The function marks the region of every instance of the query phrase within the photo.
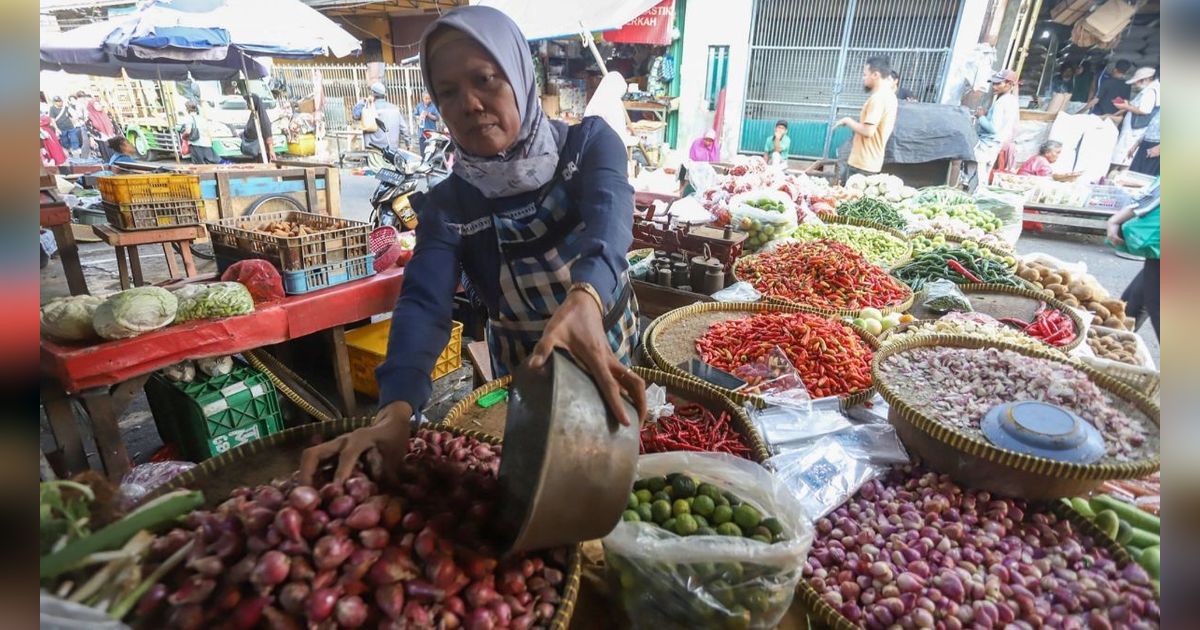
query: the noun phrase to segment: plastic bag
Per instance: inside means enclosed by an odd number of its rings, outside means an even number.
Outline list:
[[[120,486],[120,492],[123,505],[130,506],[135,505],[153,490],[173,479],[177,476],[195,467],[196,463],[184,461],[164,461],[140,464],[129,471],[122,479]]]
[[[760,189],[736,195],[730,199],[729,204],[732,226],[749,234],[745,245],[750,251],[755,251],[774,240],[790,236],[798,224],[794,202],[787,194],[777,190]]]
[[[703,205],[697,195],[691,195],[676,201],[670,205],[667,215],[676,225],[703,225],[713,222],[715,218]]]
[[[1003,224],[1001,228],[994,232],[1010,245],[1014,247],[1022,233],[1025,199],[1022,194],[997,188],[981,187],[975,194],[975,204],[978,209],[988,211],[1001,220]]]
[[[169,366],[163,369],[163,375],[169,380],[176,382],[190,383],[195,380],[196,372],[196,368],[195,363],[191,360],[186,360]]]
[[[651,384],[646,389],[646,407],[648,411],[648,418],[655,419],[671,416],[675,414],[675,406],[668,401],[666,389],[660,385],[656,384]]]
[[[773,516],[781,524],[785,540],[771,544],[736,536],[679,536],[651,523],[621,521],[603,541],[607,561],[633,628],[695,628],[728,627],[763,629],[774,628],[790,606],[813,535],[812,522],[790,491],[760,465],[728,454],[675,452],[645,455],[638,459],[638,479],[683,472],[701,483],[711,483],[757,509],[760,514]]]
[[[216,282],[216,283],[188,285],[174,292],[179,304],[176,316],[176,323],[200,319],[227,317],[252,313],[254,309],[254,302],[252,296],[244,285],[238,282]]]
[[[40,594],[39,615],[39,629],[44,630],[129,630],[129,626],[98,609],[56,597],[43,590]]]
[[[887,402],[880,394],[876,393],[870,400],[851,407],[846,410],[846,415],[855,422],[871,424],[889,424],[889,418],[890,406]]]
[[[735,283],[711,295],[711,297],[718,302],[729,303],[753,303],[762,300],[762,295],[749,283],[744,281]]]
[[[790,489],[805,511],[813,521],[827,514],[853,496],[861,486],[883,472],[884,468],[871,464],[868,459],[855,455],[841,445],[839,440],[831,436],[825,436],[812,444],[809,448],[787,452],[768,459],[765,464],[776,471],[776,477]]]
[[[719,177],[710,163],[704,162],[691,162],[687,168],[687,179],[692,188],[697,191],[705,191],[716,187],[719,183]]]
[[[227,268],[221,276],[221,281],[234,281],[243,284],[250,293],[255,303],[269,302],[282,299],[284,295],[282,280],[279,272],[269,261],[257,259],[238,261]]]
[[[841,401],[836,397],[828,397],[811,401],[807,408],[770,405],[760,410],[747,404],[747,413],[772,452],[777,453],[795,449],[792,444],[804,441],[848,428],[852,426],[840,409]]]
[[[806,450],[813,447],[820,440],[830,439],[838,443],[849,453],[854,456],[867,459],[871,464],[879,466],[902,465],[910,463],[910,458],[899,438],[894,427],[889,424],[864,424],[862,425],[851,425],[839,430],[819,436],[796,441],[789,444],[789,450]]]
[[[747,383],[736,391],[747,396],[758,396],[769,404],[794,407],[805,409],[811,409],[811,398],[801,376],[782,349],[776,346],[757,360],[736,368],[732,374]]]
[[[196,369],[203,373],[209,377],[214,377],[228,375],[232,371],[234,364],[232,356],[226,356],[202,358],[196,360]]]
[[[922,303],[923,307],[939,313],[945,313],[953,311],[964,312],[974,311],[968,297],[958,288],[956,283],[946,279],[939,279],[925,285],[924,299]]]

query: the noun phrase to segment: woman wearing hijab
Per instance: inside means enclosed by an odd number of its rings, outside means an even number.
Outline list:
[[[47,112],[41,112],[39,117],[42,160],[44,165],[57,167],[67,162],[67,158],[59,139],[52,119]]]
[[[380,391],[380,410],[373,425],[304,451],[301,468],[302,479],[310,480],[320,460],[340,455],[334,481],[345,480],[361,454],[374,446],[389,461],[399,461],[406,450],[412,419],[428,401],[431,391],[430,372],[449,338],[454,295],[460,283],[488,308],[488,341],[496,376],[508,374],[528,358],[531,367],[541,367],[556,347],[565,349],[593,375],[610,410],[626,426],[640,419],[625,417],[618,400],[623,390],[644,414],[644,382],[627,367],[638,336],[636,306],[627,274],[625,254],[632,241],[633,191],[626,174],[626,149],[617,135],[601,118],[588,117],[573,127],[548,119],[541,109],[527,40],[515,23],[498,9],[470,5],[449,12],[430,25],[420,43],[422,74],[457,146],[453,173],[415,204],[420,212],[416,249],[406,268],[404,288],[393,315],[387,357],[376,373]]]
[[[716,135],[715,131],[710,129],[706,131],[703,137],[696,139],[692,144],[689,153],[689,158],[694,162],[718,162],[720,159],[720,152],[719,147],[715,139]]]

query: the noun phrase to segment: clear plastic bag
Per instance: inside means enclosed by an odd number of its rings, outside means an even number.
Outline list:
[[[1000,219],[1003,224],[995,233],[1005,240],[1009,245],[1014,247],[1022,233],[1023,227],[1023,216],[1025,201],[1024,196],[1018,193],[997,188],[981,187],[975,195],[975,204],[977,208],[988,211]]]
[[[704,162],[691,162],[687,167],[687,179],[692,188],[697,191],[704,191],[716,187],[719,183],[720,178],[710,163]]]
[[[285,296],[281,276],[279,272],[270,261],[255,259],[239,261],[229,266],[221,276],[221,281],[235,281],[244,285],[250,293],[255,303],[269,302],[281,299]]]
[[[806,514],[792,493],[761,465],[726,454],[673,452],[641,456],[638,461],[638,479],[683,472],[701,483],[710,483],[779,521],[786,539],[772,544],[741,537],[713,535],[681,537],[651,523],[621,521],[603,541],[607,564],[633,628],[774,628],[790,606],[813,535],[812,518]]]
[[[789,450],[806,450],[813,447],[818,441],[828,439],[835,441],[853,456],[867,459],[871,464],[879,466],[900,465],[908,464],[910,459],[893,426],[889,424],[865,424],[851,426],[819,436],[796,441],[789,444]]]
[[[884,468],[871,464],[867,458],[858,456],[843,447],[839,440],[831,436],[825,436],[812,444],[809,448],[787,452],[768,459],[765,464],[776,471],[776,478],[787,486],[813,521],[827,514],[853,496],[861,486],[883,472]]]
[[[811,409],[811,398],[801,376],[782,349],[777,346],[754,362],[738,367],[732,374],[747,383],[736,391],[747,396],[757,396],[770,404],[806,409]]]
[[[729,303],[753,303],[762,300],[762,295],[749,282],[737,282],[711,295],[711,297],[718,302]]]
[[[195,380],[196,374],[196,366],[193,360],[185,360],[179,363],[174,364],[163,369],[163,375],[169,380],[176,382],[190,383]]]
[[[961,312],[974,311],[970,301],[958,287],[956,283],[946,279],[939,279],[926,284],[922,306],[938,313],[945,313],[954,311]]]
[[[119,620],[113,619],[101,610],[56,597],[43,590],[40,594],[39,615],[39,629],[44,630],[129,630],[129,626]]]
[[[196,359],[196,369],[209,377],[223,376],[229,374],[233,370],[234,364],[232,356],[225,356]]]
[[[889,418],[890,406],[887,402],[880,394],[876,393],[870,400],[851,407],[846,410],[846,415],[855,422],[871,424],[889,424]]]
[[[651,384],[646,389],[646,406],[649,418],[654,419],[671,416],[675,413],[675,405],[669,402],[668,403],[667,390],[659,384]]]
[[[730,199],[729,204],[732,226],[749,234],[745,244],[747,249],[755,251],[772,241],[790,236],[798,224],[794,202],[787,194],[777,190],[761,189],[736,195]],[[769,209],[755,206],[769,206]]]
[[[826,397],[810,402],[808,408],[770,405],[760,410],[748,405],[747,410],[753,422],[773,453],[789,450],[790,444],[811,439],[848,428],[852,426],[840,410],[841,401],[836,397]]]
[[[675,225],[702,225],[713,222],[715,218],[710,211],[705,208],[697,195],[692,195],[678,200],[671,204],[666,214]]]
[[[134,467],[123,477],[119,488],[123,505],[128,506],[136,505],[150,492],[181,474],[195,467],[196,463],[184,461],[163,461],[141,464]]]

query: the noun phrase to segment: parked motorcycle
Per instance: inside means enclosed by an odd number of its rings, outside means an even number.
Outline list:
[[[448,175],[453,165],[453,156],[451,140],[447,134],[432,130],[426,130],[422,132],[425,139],[425,146],[422,158],[424,163],[429,164],[431,168],[431,179],[435,178],[439,181]],[[437,181],[431,181],[430,186],[434,185]]]
[[[371,221],[375,227],[392,226],[403,231],[415,229],[417,222],[416,214],[409,201],[409,196],[418,190],[418,186],[433,171],[433,167],[416,154],[402,149],[374,149],[382,152],[386,165],[377,171],[376,178],[380,181],[371,197],[372,210]]]

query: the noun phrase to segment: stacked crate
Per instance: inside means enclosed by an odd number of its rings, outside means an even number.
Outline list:
[[[99,177],[97,181],[105,214],[111,225],[122,230],[139,230],[199,224],[203,203],[198,175],[182,174],[150,174],[146,175],[114,175]]]

